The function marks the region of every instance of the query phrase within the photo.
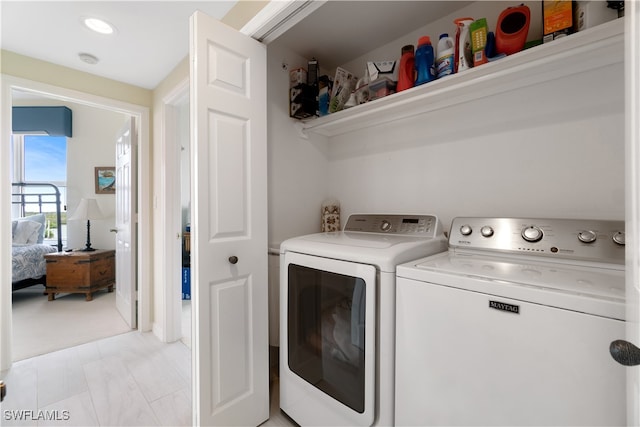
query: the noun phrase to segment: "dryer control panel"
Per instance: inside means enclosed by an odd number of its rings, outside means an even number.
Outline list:
[[[624,264],[625,258],[625,242],[624,221],[606,220],[514,218],[457,217],[453,220],[449,236],[449,248],[454,249],[466,249],[495,251],[514,254],[523,254],[577,260]]]
[[[422,237],[436,237],[442,235],[442,227],[437,217],[432,215],[402,215],[390,214],[386,215],[382,214],[354,214],[349,216],[343,231],[358,232],[383,233],[388,234],[405,234],[414,235]]]

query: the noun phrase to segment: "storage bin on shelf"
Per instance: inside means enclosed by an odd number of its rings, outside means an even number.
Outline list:
[[[369,83],[369,100],[372,101],[389,95],[395,93],[396,83],[388,77],[383,77]]]

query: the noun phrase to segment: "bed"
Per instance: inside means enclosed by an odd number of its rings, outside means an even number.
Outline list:
[[[61,202],[60,192],[57,186],[47,183],[12,183],[12,211],[14,219],[12,219],[12,290],[14,291],[38,284],[46,285],[46,263],[44,254],[62,251],[61,218]],[[45,230],[47,232],[45,211],[52,211],[46,206],[53,207],[57,221],[57,244],[53,245],[44,242]],[[27,212],[38,212],[27,216]]]

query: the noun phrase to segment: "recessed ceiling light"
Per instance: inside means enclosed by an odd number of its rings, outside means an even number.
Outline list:
[[[92,17],[85,17],[81,19],[85,26],[93,31],[103,34],[109,35],[115,33],[115,27],[107,22],[101,19]]]
[[[79,53],[78,55],[80,59],[84,62],[88,64],[93,65],[97,64],[100,60],[95,56],[88,53]]]

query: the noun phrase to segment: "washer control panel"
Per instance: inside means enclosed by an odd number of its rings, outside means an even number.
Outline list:
[[[606,220],[511,218],[457,217],[453,220],[449,236],[449,247],[453,249],[463,248],[523,254],[589,261],[624,264],[624,250],[625,242],[624,221]]]
[[[442,228],[437,217],[432,215],[399,215],[391,214],[387,215],[373,214],[355,214],[350,215],[344,228],[344,231],[392,234],[406,234],[424,237],[435,237],[442,234]]]

